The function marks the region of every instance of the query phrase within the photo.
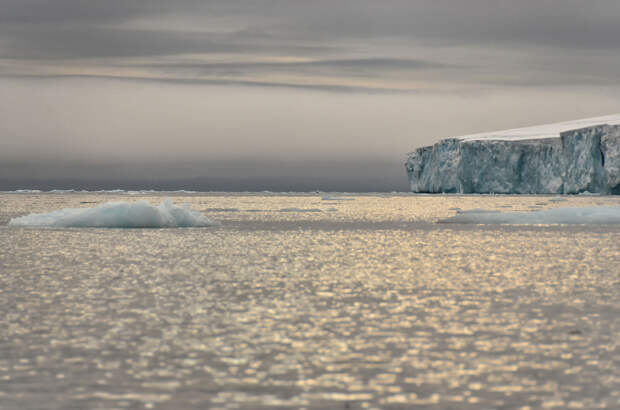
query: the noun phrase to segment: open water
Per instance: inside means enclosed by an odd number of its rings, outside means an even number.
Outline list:
[[[619,206],[619,197],[356,195],[323,198],[319,195],[147,193],[0,193],[0,409],[108,409],[301,408],[566,409],[620,408],[620,225],[468,225],[436,223],[462,209],[528,211],[571,206]],[[105,202],[145,199],[157,205],[167,197],[190,204],[221,224],[215,227],[150,229],[65,228],[19,228],[6,225],[12,217],[73,207],[92,207]]]

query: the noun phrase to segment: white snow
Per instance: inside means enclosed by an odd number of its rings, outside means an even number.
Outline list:
[[[187,203],[180,206],[173,204],[171,200],[166,200],[159,205],[155,206],[146,201],[130,202],[108,202],[93,208],[69,208],[46,213],[35,213],[20,217],[14,218],[9,221],[9,226],[24,227],[89,227],[122,228],[150,228],[185,227],[203,227],[215,225],[212,221],[200,212],[191,209]]]
[[[505,130],[473,134],[456,137],[459,140],[464,141],[487,140],[523,140],[553,138],[559,138],[562,132],[570,131],[598,125],[620,125],[620,114],[611,115],[584,119],[520,128]]]
[[[507,212],[493,211],[478,209],[458,212],[455,216],[438,221],[442,223],[469,224],[501,224],[520,225],[545,224],[620,224],[620,206],[611,206],[608,207],[559,208],[529,212]]]

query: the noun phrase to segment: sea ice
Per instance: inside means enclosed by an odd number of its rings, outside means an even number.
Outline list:
[[[94,227],[117,228],[155,228],[178,227],[202,227],[211,226],[215,224],[203,214],[190,208],[188,204],[177,206],[170,200],[166,200],[159,205],[155,206],[146,201],[130,202],[108,202],[93,208],[69,208],[47,213],[35,213],[20,217],[14,218],[9,221],[9,226],[24,227]]]
[[[620,224],[620,206],[610,206],[608,207],[561,208],[552,209],[528,212],[505,212],[477,209],[466,211],[459,211],[455,216],[438,221],[442,223],[469,224],[505,224],[518,225],[541,224]]]

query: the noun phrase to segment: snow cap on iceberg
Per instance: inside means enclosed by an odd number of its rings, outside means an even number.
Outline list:
[[[599,125],[620,125],[620,114],[603,116],[555,123],[504,130],[473,134],[456,137],[459,141],[497,140],[504,140],[511,141],[536,139],[559,138],[563,132],[591,127]]]

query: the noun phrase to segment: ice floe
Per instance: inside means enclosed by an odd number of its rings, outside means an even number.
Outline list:
[[[470,224],[510,224],[517,225],[540,224],[620,224],[620,206],[602,206],[600,207],[566,208],[559,208],[528,212],[506,212],[477,209],[465,211],[459,211],[455,216],[440,220],[439,223]]]

